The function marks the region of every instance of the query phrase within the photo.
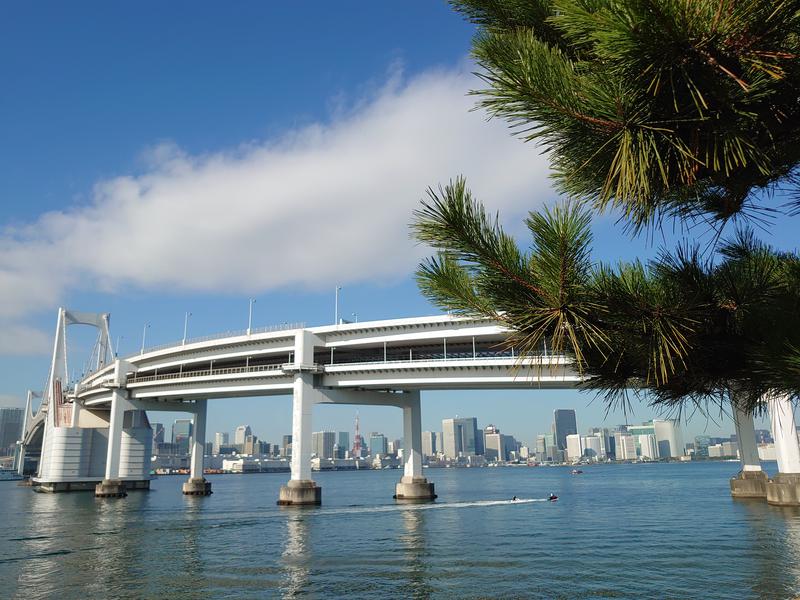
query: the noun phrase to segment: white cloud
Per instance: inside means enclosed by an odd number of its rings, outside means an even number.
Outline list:
[[[73,286],[115,291],[130,286],[200,292],[260,292],[284,287],[321,288],[340,283],[407,276],[425,251],[409,239],[407,226],[426,188],[463,173],[478,196],[509,219],[551,197],[546,160],[533,147],[513,138],[502,121],[487,122],[483,114],[471,110],[475,101],[465,93],[477,83],[466,71],[435,71],[404,81],[396,77],[349,112],[339,112],[333,122],[308,125],[278,139],[214,154],[193,157],[166,143],[148,153],[148,172],[98,182],[89,205],[46,214],[24,228],[7,229],[0,237],[0,326],[43,309],[53,309]],[[0,332],[0,353],[20,353],[14,349],[31,331],[19,326]],[[42,342],[34,338],[29,344],[38,349]]]

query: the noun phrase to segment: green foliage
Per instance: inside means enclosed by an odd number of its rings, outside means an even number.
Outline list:
[[[487,88],[477,92],[489,113],[508,120],[525,140],[536,140],[549,153],[560,191],[601,209],[611,206],[619,208],[635,230],[667,216],[709,215],[717,219],[729,219],[757,208],[765,190],[782,189],[797,193],[800,158],[800,1],[788,0],[452,0],[454,8],[480,27],[472,48]]]
[[[748,410],[759,411],[761,395],[769,389],[798,394],[800,385],[800,258],[794,254],[780,253],[755,239],[751,230],[743,229],[719,245],[716,256],[706,257],[695,247],[680,247],[647,263],[592,264],[590,218],[586,209],[571,201],[529,215],[527,223],[531,236],[531,249],[525,253],[471,194],[462,178],[438,190],[430,190],[411,227],[417,239],[435,248],[439,254],[421,263],[416,276],[422,292],[440,307],[465,315],[490,317],[506,324],[513,333],[510,343],[527,354],[538,353],[545,344],[550,351],[571,356],[577,369],[586,376],[586,387],[602,393],[609,407],[626,403],[628,390],[648,390],[651,403],[679,409],[689,406],[703,409],[709,402],[720,403],[735,387],[738,401]]]

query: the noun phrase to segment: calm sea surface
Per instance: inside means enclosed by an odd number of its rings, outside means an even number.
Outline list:
[[[0,598],[389,598],[790,598],[800,594],[800,510],[772,508],[759,501],[732,501],[726,479],[738,469],[735,463],[596,466],[575,477],[565,468],[426,469],[426,475],[437,484],[437,504],[397,506],[391,498],[399,470],[317,473],[323,492],[323,507],[282,509],[274,504],[286,474],[212,476],[214,494],[206,499],[181,496],[182,476],[156,479],[151,492],[133,492],[124,500],[95,500],[90,493],[42,495],[8,482],[0,482]],[[507,503],[508,498],[544,499],[551,491],[561,496],[558,502]]]

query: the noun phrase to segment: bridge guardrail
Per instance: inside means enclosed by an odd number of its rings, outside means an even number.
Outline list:
[[[281,370],[282,365],[257,365],[248,367],[235,367],[216,369],[209,369],[197,371],[186,371],[182,372],[156,375],[138,376],[135,375],[127,380],[130,383],[137,383],[170,379],[180,379],[185,378],[231,374]]]
[[[494,360],[512,359],[516,361],[529,359],[534,363],[543,364],[556,358],[558,362],[566,362],[568,357],[559,355],[535,354],[521,355],[510,353],[493,353],[489,356],[471,355],[466,356],[459,352],[459,356],[415,357],[411,360],[407,359],[362,361],[327,364],[319,364],[320,368],[338,367],[397,365],[415,363],[440,363],[457,361],[462,362],[475,361],[486,362]],[[283,364],[271,364],[269,365],[257,365],[241,367],[231,367],[172,373],[139,376],[134,375],[128,379],[128,383],[142,383],[175,379],[193,378],[198,377],[283,370]],[[76,392],[82,392],[92,386],[80,386]]]
[[[213,340],[222,339],[228,337],[241,337],[247,335],[247,329],[241,330],[233,330],[191,338],[176,341],[145,348],[143,352],[139,351],[128,355],[124,358],[133,358],[143,354],[160,350]],[[250,335],[283,331],[287,331],[304,328],[306,324],[302,322],[296,323],[289,323],[250,329]]]

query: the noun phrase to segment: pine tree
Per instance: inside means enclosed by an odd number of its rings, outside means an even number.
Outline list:
[[[472,50],[487,88],[477,92],[489,114],[508,120],[521,138],[537,141],[550,156],[558,189],[570,196],[599,208],[618,207],[635,230],[654,224],[664,217],[699,217],[724,220],[737,216],[755,216],[764,206],[765,193],[788,193],[793,200],[781,209],[791,213],[800,208],[800,2],[792,0],[452,0],[455,9],[479,26]]]

